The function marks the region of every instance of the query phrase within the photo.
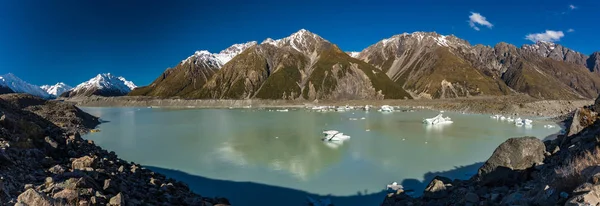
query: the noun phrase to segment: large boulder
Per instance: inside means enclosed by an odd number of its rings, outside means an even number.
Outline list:
[[[581,186],[574,191],[575,196],[571,198],[566,202],[565,206],[591,205],[599,205],[600,203],[600,185],[592,185],[588,183]]]
[[[478,171],[478,173],[474,178],[484,185],[497,185],[512,184],[522,180],[528,176],[526,170],[532,167],[536,164],[542,164],[545,157],[544,154],[546,150],[544,143],[540,140],[534,137],[522,137],[520,138],[511,138],[504,142],[495,150],[491,156]]]
[[[36,191],[32,188],[30,188],[18,196],[18,202],[30,206],[52,206],[56,204],[56,203],[53,198],[48,197],[45,195]]]
[[[93,168],[95,167],[96,159],[95,157],[85,156],[78,158],[73,160],[72,164],[72,168],[76,170],[84,170],[87,168]]]
[[[571,123],[568,129],[567,136],[571,136],[576,134],[580,132],[585,128],[590,125],[592,125],[595,121],[597,117],[597,113],[586,108],[578,108],[574,113]]]
[[[450,182],[449,179],[441,177],[435,177],[429,184],[425,189],[423,194],[425,198],[438,199],[443,198],[448,195],[447,194],[448,190],[447,192],[446,184]]]

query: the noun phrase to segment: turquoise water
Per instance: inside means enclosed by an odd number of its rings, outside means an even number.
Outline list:
[[[551,123],[536,119],[531,128],[517,127],[513,124],[492,119],[488,115],[464,114],[446,112],[444,116],[450,116],[455,123],[441,126],[426,126],[421,123],[422,119],[436,116],[438,111],[395,112],[387,113],[357,111],[320,113],[303,109],[280,112],[252,109],[168,109],[146,108],[81,108],[107,122],[99,126],[101,132],[88,134],[85,138],[93,140],[101,147],[114,151],[122,158],[166,173],[189,184],[192,189],[205,196],[224,196],[229,198],[234,205],[251,205],[264,204],[264,198],[248,197],[252,194],[261,194],[261,189],[276,193],[294,203],[289,205],[303,205],[306,196],[320,197],[331,195],[334,201],[344,202],[335,205],[378,205],[384,197],[382,190],[393,181],[403,184],[406,189],[422,190],[434,175],[465,179],[476,172],[481,163],[487,159],[498,145],[510,137],[534,136],[542,139],[559,131],[558,127],[548,129],[543,126]],[[329,145],[320,140],[323,129],[335,129],[352,137],[341,145]],[[273,199],[271,205],[280,205],[283,200]]]

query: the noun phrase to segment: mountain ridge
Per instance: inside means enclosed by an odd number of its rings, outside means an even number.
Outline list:
[[[53,97],[38,86],[29,83],[23,80],[11,73],[9,73],[4,75],[0,75],[0,87],[3,87],[2,92],[5,93],[28,93],[39,97],[48,99]]]
[[[556,43],[539,41],[533,44],[524,44],[519,47],[503,42],[492,45],[474,45],[453,35],[444,35],[433,32],[418,32],[397,34],[377,42],[359,52],[344,52],[335,44],[305,29],[300,30],[278,40],[267,38],[259,44],[255,41],[242,44],[235,44],[217,54],[201,51],[180,62],[175,68],[169,68],[151,84],[134,90],[129,96],[154,96],[165,97],[233,99],[237,98],[300,99],[312,100],[319,99],[332,99],[429,98],[449,98],[488,95],[507,95],[517,93],[524,93],[536,98],[549,99],[592,98],[600,92],[600,51],[588,56]],[[218,60],[217,55],[233,47],[235,52],[229,53],[227,61],[205,61],[199,58],[204,55]],[[339,62],[328,62],[324,57],[330,57]],[[385,74],[389,80],[382,80],[380,73]],[[374,84],[374,78],[386,83]]]

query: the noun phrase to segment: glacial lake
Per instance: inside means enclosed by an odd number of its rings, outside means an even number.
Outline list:
[[[110,151],[114,151],[123,159],[134,162],[187,183],[192,190],[204,196],[218,196],[228,198],[233,205],[307,205],[307,197],[315,199],[329,199],[336,205],[379,205],[384,198],[386,185],[395,181],[403,185],[405,190],[412,189],[417,193],[421,192],[433,177],[440,175],[452,178],[466,179],[473,175],[499,144],[511,137],[534,136],[543,139],[558,132],[560,128],[556,124],[534,117],[533,127],[518,127],[513,124],[490,118],[490,115],[447,112],[443,114],[452,118],[453,124],[437,126],[427,126],[422,123],[423,118],[435,117],[440,111],[420,110],[413,112],[382,113],[375,111],[366,112],[361,110],[322,113],[301,109],[279,112],[257,109],[172,109],[150,108],[108,108],[84,107],[83,110],[106,121],[98,127],[102,132],[86,134],[84,138],[93,140],[98,145]],[[334,129],[350,135],[351,139],[340,145],[327,144],[321,141],[322,131]],[[544,128],[548,124],[553,124],[554,128]]]

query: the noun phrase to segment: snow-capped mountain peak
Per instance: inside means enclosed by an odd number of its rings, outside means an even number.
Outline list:
[[[281,39],[275,40],[268,38],[260,44],[270,44],[279,47],[290,47],[293,49],[305,54],[309,54],[316,50],[316,48],[321,42],[325,42],[330,43],[318,35],[311,32],[305,29],[301,29],[287,37]]]
[[[391,44],[397,46],[401,44],[405,44],[405,41],[413,43],[431,45],[435,45],[444,47],[459,48],[469,48],[470,44],[467,42],[452,35],[442,35],[435,32],[415,32],[411,33],[405,33],[393,36],[389,38],[380,41],[383,45],[384,48]]]
[[[7,73],[9,74],[1,75],[0,78],[0,86],[8,87],[9,88],[13,91],[17,93],[28,93],[33,95],[36,96],[44,98],[50,98],[51,96],[45,91],[39,87],[35,85],[30,84],[22,80],[13,74],[11,73]]]
[[[257,45],[257,41],[250,41],[250,42],[239,44],[235,44],[223,50],[219,53],[211,53],[206,50],[201,50],[197,51],[192,55],[182,61],[182,64],[193,63],[197,65],[203,65],[210,68],[220,68],[236,56],[241,53],[248,48],[253,47],[251,46]]]
[[[222,65],[226,64],[228,62],[236,56],[241,53],[248,48],[257,45],[257,41],[246,42],[248,43],[239,44],[235,44],[224,50],[222,50],[219,54],[215,54],[215,55]]]
[[[44,90],[49,94],[55,97],[59,96],[63,93],[67,91],[72,89],[74,87],[69,86],[62,82],[60,82],[54,85],[44,85],[40,87],[40,88]]]
[[[122,77],[117,77],[108,72],[103,74],[99,74],[93,78],[87,81],[80,84],[73,89],[74,92],[77,92],[85,90],[94,89],[103,90],[103,89],[120,91],[125,94],[136,88],[136,85]]]

